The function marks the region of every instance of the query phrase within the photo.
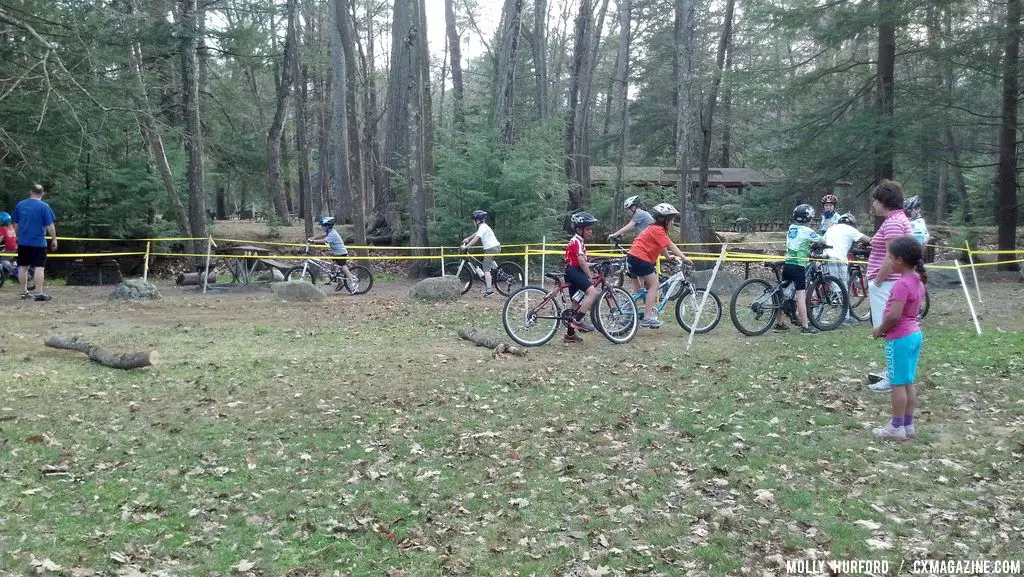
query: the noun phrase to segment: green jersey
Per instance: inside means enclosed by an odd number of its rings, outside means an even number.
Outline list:
[[[822,237],[810,228],[806,226],[798,224],[792,224],[788,230],[787,241],[787,250],[785,263],[800,266],[806,267],[809,262],[810,248],[812,244],[822,242]]]

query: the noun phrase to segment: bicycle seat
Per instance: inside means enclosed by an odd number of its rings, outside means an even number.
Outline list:
[[[777,272],[781,270],[786,261],[782,260],[780,261],[774,261],[764,262],[763,264],[765,267]]]
[[[550,279],[557,283],[561,283],[562,281],[562,275],[558,273],[545,273],[544,275],[545,277]]]

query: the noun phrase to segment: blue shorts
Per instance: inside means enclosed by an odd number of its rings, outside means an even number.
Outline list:
[[[627,255],[627,264],[629,272],[638,277],[644,277],[656,273],[656,269],[655,265],[651,263],[633,255]]]
[[[566,279],[572,286],[574,290],[587,291],[592,284],[591,278],[584,273],[581,267],[567,266],[564,272],[564,275]]]
[[[923,335],[921,331],[917,331],[904,337],[885,341],[885,351],[889,381],[892,386],[901,386],[915,383],[916,370],[923,343]]]

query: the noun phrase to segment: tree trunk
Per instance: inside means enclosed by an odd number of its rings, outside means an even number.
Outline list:
[[[677,193],[679,200],[682,226],[681,237],[684,243],[705,242],[705,238],[710,236],[701,214],[690,178],[690,156],[693,144],[692,117],[692,86],[693,82],[694,22],[695,0],[675,0],[675,39],[676,113],[676,170],[678,174]]]
[[[895,53],[895,17],[893,0],[878,0],[880,19],[878,35],[878,47],[876,89],[876,105],[878,116],[877,122],[883,126],[882,139],[876,147],[876,183],[884,179],[894,179],[894,149],[893,108]]]
[[[582,204],[590,207],[592,200],[590,182],[590,168],[591,164],[590,143],[590,138],[592,131],[594,96],[592,92],[595,84],[594,77],[597,65],[600,46],[609,0],[602,0],[595,24],[590,35],[587,56],[586,74],[581,85],[580,94],[580,101],[583,105],[575,126],[579,134],[578,136],[581,162],[577,165],[582,191]]]
[[[548,101],[547,47],[547,0],[536,0],[534,11],[534,24],[532,48],[536,86],[536,100],[535,105],[537,120],[547,120],[550,116]]]
[[[730,50],[731,32],[735,0],[727,0],[723,22],[723,26],[717,52],[716,63],[711,86],[701,120],[702,140],[702,146],[700,162],[699,187],[697,195],[698,203],[703,204],[707,201],[707,194],[708,176],[713,132],[712,130],[715,110],[720,86],[725,67],[726,53]]]
[[[419,27],[421,32],[418,36],[420,42],[418,52],[420,63],[420,81],[419,92],[421,96],[420,108],[421,128],[420,134],[422,161],[422,190],[426,212],[423,224],[423,246],[427,246],[427,216],[433,214],[435,203],[433,184],[436,171],[433,136],[434,126],[430,71],[430,55],[426,32],[427,28],[425,0],[419,0]],[[422,265],[429,264],[423,260]]]
[[[288,135],[286,131],[282,131],[282,136],[280,142],[281,170],[281,176],[283,183],[287,209],[289,214],[289,219],[286,225],[290,226],[290,216],[296,212],[297,203],[294,194],[294,189],[292,180],[291,161],[291,157],[288,145]]]
[[[409,99],[417,85],[408,86],[410,75],[419,72],[419,60],[413,57],[418,41],[416,37],[418,20],[413,4],[416,0],[394,2],[391,33],[392,42],[387,94],[384,134],[384,143],[377,183],[378,190],[376,211],[384,213],[386,226],[394,236],[403,233],[398,206],[399,188],[403,178],[402,173],[408,169],[407,159],[410,152],[409,123]],[[405,174],[405,179],[411,179],[415,175]]]
[[[953,175],[954,187],[962,210],[964,223],[969,224],[973,223],[973,210],[963,176],[960,160],[959,147],[955,139],[951,126],[947,124],[944,128],[949,148]]]
[[[107,367],[127,370],[154,365],[158,363],[159,357],[155,350],[133,353],[112,353],[75,337],[69,338],[56,336],[46,338],[45,345],[52,348],[77,351],[86,354],[92,361]]]
[[[629,110],[628,99],[631,26],[632,0],[619,0],[618,8],[619,12],[619,45],[615,78],[615,85],[616,99],[619,104],[619,118],[620,126],[618,142],[618,152],[613,203],[613,228],[617,230],[620,226],[619,216],[621,212],[619,209],[624,195],[623,186],[623,176],[626,153],[629,146]]]
[[[1002,251],[1012,251],[1016,249],[1016,230],[1018,210],[1017,201],[1017,116],[1019,81],[1019,60],[1021,29],[1021,0],[1007,0],[1006,32],[1003,67],[1002,116],[999,132],[999,159],[996,176],[997,198],[996,218],[998,226],[998,248]],[[998,262],[1017,260],[1017,255],[1008,253],[998,255]],[[997,266],[1001,270],[1015,270],[1019,268],[1016,263],[1006,262]]]
[[[589,41],[593,7],[592,0],[581,0],[574,28],[574,45],[572,62],[570,70],[568,104],[565,114],[565,158],[564,165],[565,175],[568,182],[568,198],[567,209],[570,214],[583,208],[583,186],[582,167],[584,167],[581,130],[587,102],[581,93],[587,72]],[[570,228],[566,217],[566,228]]]
[[[311,195],[309,157],[306,122],[306,116],[308,96],[308,68],[304,65],[300,65],[300,49],[297,45],[290,55],[291,59],[289,63],[294,84],[296,104],[295,109],[295,149],[298,159],[299,193],[298,197],[299,203],[297,212],[304,221],[306,238],[313,237],[313,221]],[[296,21],[296,41],[299,35],[298,21]],[[307,17],[306,26],[311,25]]]
[[[199,98],[200,92],[198,47],[203,31],[199,25],[199,15],[196,0],[181,0],[182,43],[180,48],[181,56],[183,110],[185,123],[184,142],[187,155],[187,179],[189,194],[189,215],[190,233],[192,237],[201,239],[207,236],[206,218],[206,197],[204,187],[203,152],[203,141]],[[203,242],[199,241],[193,241],[194,250],[199,251],[198,247]]]
[[[464,91],[461,60],[461,41],[456,27],[455,12],[454,6],[455,0],[445,0],[446,35],[450,57],[450,64],[452,79],[453,113],[454,130],[458,133],[463,131],[465,127],[465,120],[463,107],[464,97]]]
[[[277,94],[275,112],[270,127],[266,143],[266,148],[268,167],[268,185],[278,221],[285,225],[290,225],[289,211],[286,196],[281,177],[281,142],[284,132],[284,123],[287,112],[292,82],[289,63],[291,59],[291,54],[296,48],[295,16],[297,0],[287,0],[287,30],[285,40],[281,78],[277,88]]]
[[[515,76],[521,24],[521,16],[523,4],[523,0],[505,0],[501,22],[505,26],[500,32],[499,62],[497,72],[495,102],[495,124],[497,128],[501,145],[506,147],[511,145],[515,139],[514,128],[514,112]]]

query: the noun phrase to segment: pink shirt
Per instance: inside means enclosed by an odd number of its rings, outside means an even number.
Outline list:
[[[884,334],[885,340],[897,340],[920,330],[917,321],[917,316],[925,294],[925,287],[916,273],[904,276],[900,274],[898,280],[893,286],[892,292],[885,308],[885,315],[888,316],[894,301],[904,302],[904,306],[899,320],[895,326]]]
[[[873,237],[871,247],[872,248],[867,267],[867,279],[872,279],[877,275],[887,254],[887,245],[890,240],[901,237],[911,235],[911,226],[903,210],[893,210],[886,218]],[[894,281],[900,278],[899,274],[892,273],[884,281]]]

